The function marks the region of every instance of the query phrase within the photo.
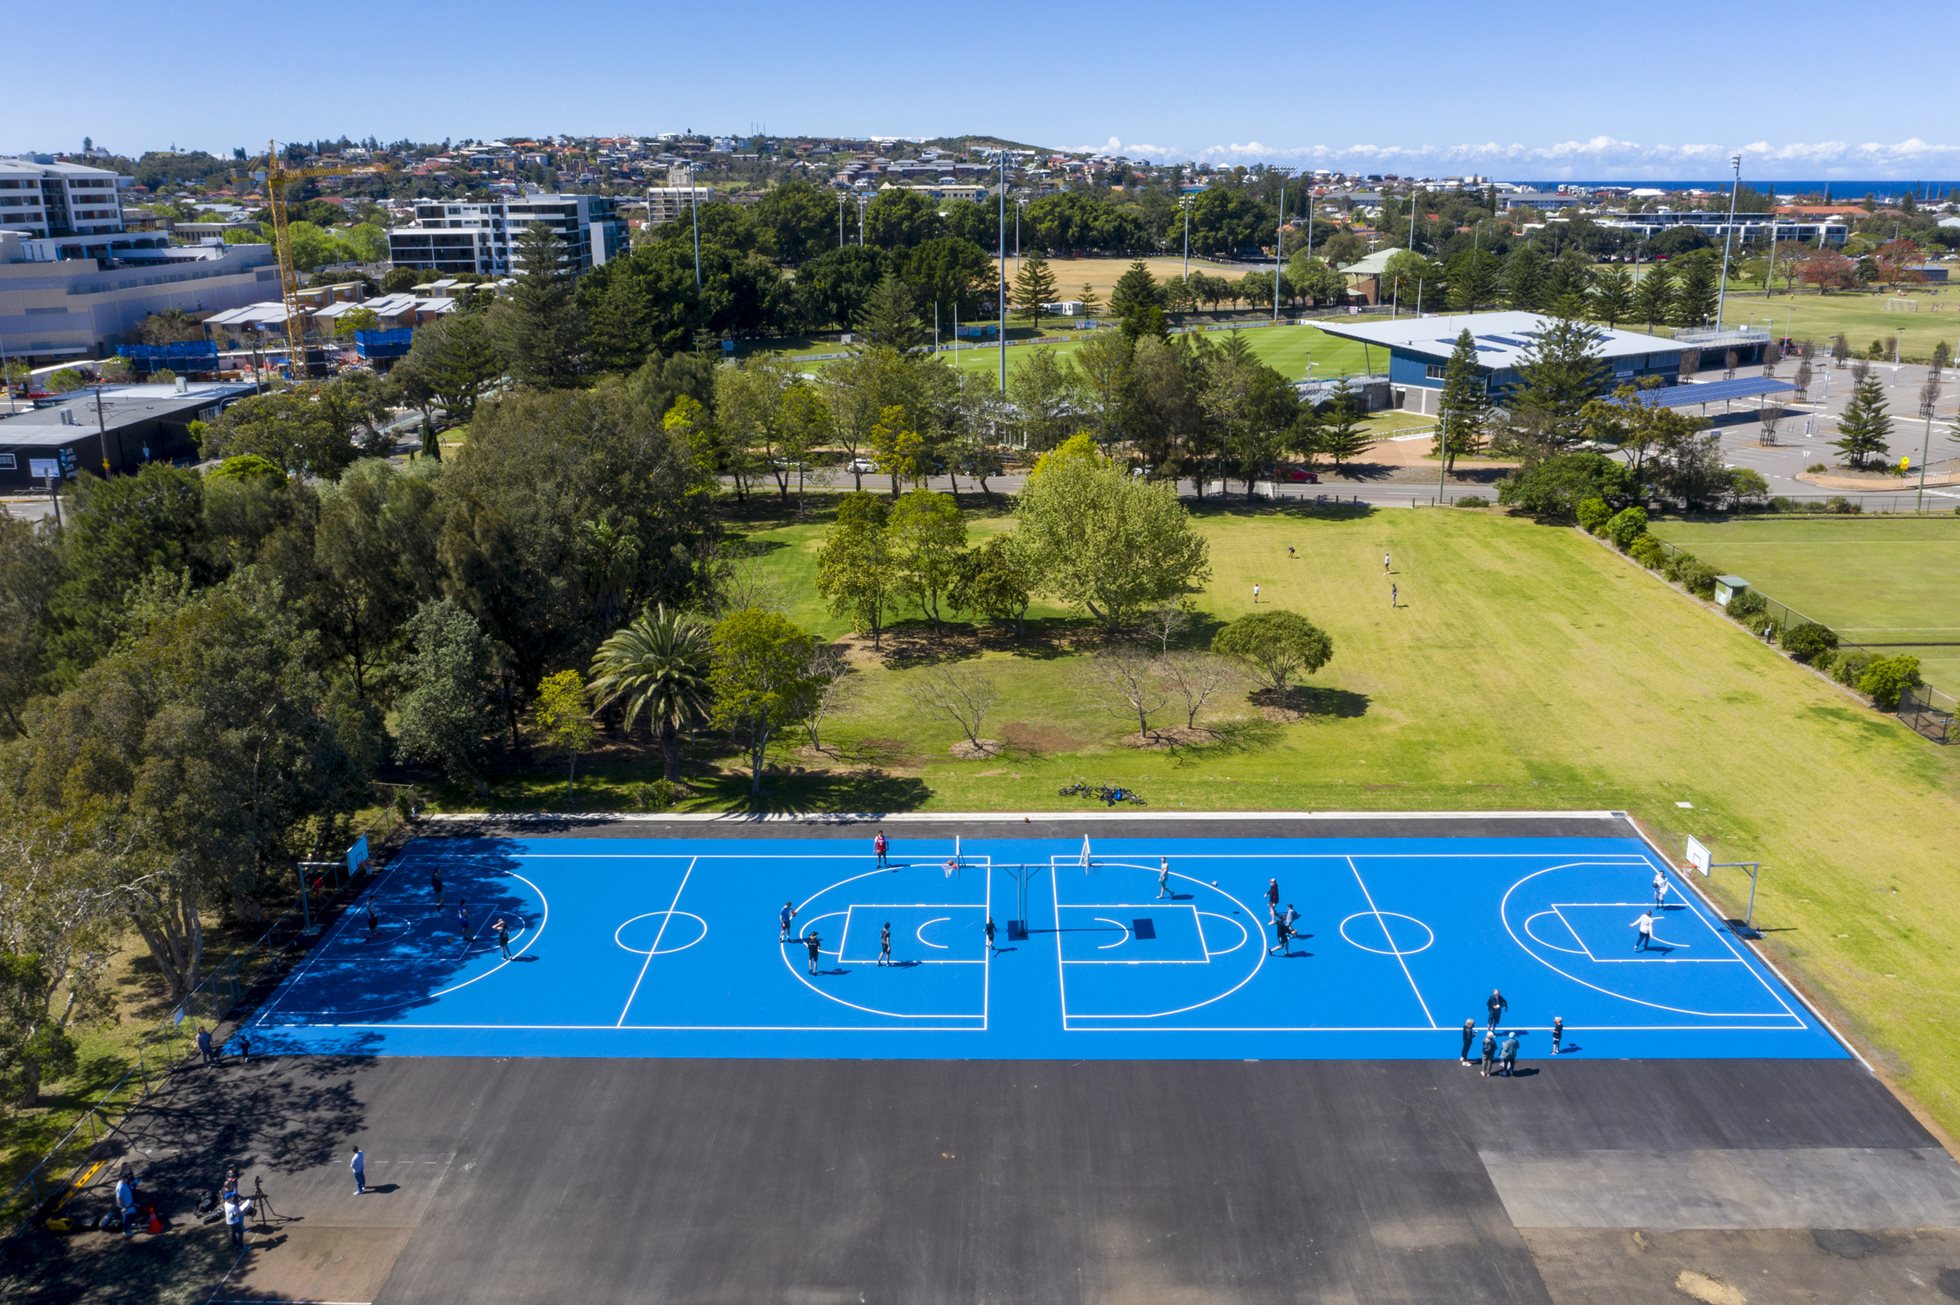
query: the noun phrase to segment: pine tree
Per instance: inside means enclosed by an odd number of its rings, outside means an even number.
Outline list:
[[[1110,310],[1120,323],[1124,334],[1133,340],[1147,334],[1166,336],[1163,294],[1153,275],[1140,259],[1132,263],[1115,284],[1110,301]]]
[[[1551,449],[1564,448],[1583,434],[1582,409],[1599,394],[1606,372],[1600,361],[1598,331],[1589,325],[1567,318],[1557,318],[1533,339],[1518,368],[1520,380],[1514,400],[1519,426]]]
[[[519,238],[517,249],[519,273],[507,296],[496,305],[497,335],[512,376],[520,382],[544,388],[562,388],[575,383],[579,370],[579,345],[582,332],[574,296],[573,278],[566,261],[564,245],[548,225],[534,222]]]
[[[1328,454],[1338,468],[1358,456],[1375,442],[1361,425],[1359,409],[1346,378],[1342,377],[1337,386],[1331,407],[1319,422],[1316,442],[1319,451]]]
[[[1674,324],[1683,327],[1696,327],[1708,323],[1716,313],[1720,290],[1718,279],[1717,258],[1704,256],[1688,256],[1681,260],[1681,276],[1675,292]]]
[[[1867,374],[1859,380],[1856,390],[1838,422],[1839,439],[1833,442],[1853,468],[1862,470],[1870,458],[1884,458],[1889,452],[1889,441],[1892,425],[1882,383],[1878,377]]]
[[[1591,278],[1590,301],[1590,315],[1596,320],[1605,322],[1609,328],[1617,326],[1618,321],[1626,318],[1632,313],[1633,299],[1632,277],[1624,266],[1610,263],[1595,270]]]
[[[1673,308],[1674,292],[1672,267],[1667,263],[1655,263],[1649,265],[1636,284],[1632,304],[1632,312],[1635,319],[1644,321],[1649,331],[1668,320]]]
[[[1502,277],[1502,289],[1506,306],[1512,310],[1535,311],[1543,306],[1546,276],[1544,260],[1536,246],[1527,241],[1516,246],[1505,261]]]
[[[1013,284],[1012,304],[1021,312],[1029,316],[1037,332],[1044,305],[1054,302],[1059,296],[1055,277],[1046,260],[1039,251],[1031,253],[1023,260]]]
[[[925,343],[927,333],[911,292],[896,275],[888,272],[871,292],[858,313],[854,328],[858,344],[865,347],[882,346],[906,352]]]
[[[1080,297],[1082,311],[1085,317],[1093,318],[1102,306],[1102,302],[1093,285],[1085,282]]]
[[[619,267],[593,300],[587,319],[587,347],[594,367],[611,371],[630,371],[644,362],[652,346],[652,306],[644,282],[627,267]]]
[[[1466,329],[1460,332],[1446,366],[1439,421],[1434,446],[1447,472],[1458,456],[1474,454],[1480,448],[1485,417],[1489,405],[1486,384],[1477,361],[1475,344],[1470,332]]]

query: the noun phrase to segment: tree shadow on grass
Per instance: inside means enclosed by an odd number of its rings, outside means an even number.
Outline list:
[[[766,556],[789,546],[785,541],[772,539],[760,540],[741,535],[732,535],[723,539],[718,546],[718,552],[721,558],[728,560],[748,559]]]
[[[747,774],[726,773],[702,779],[695,787],[710,805],[731,815],[821,815],[847,813],[879,815],[918,809],[933,796],[930,787],[915,777],[893,775],[874,767],[847,771],[809,770],[765,773],[761,797],[751,796]]]
[[[1264,711],[1276,717],[1306,720],[1321,718],[1356,719],[1366,714],[1371,701],[1368,695],[1330,686],[1312,685],[1292,685],[1283,692],[1268,687],[1255,690],[1249,699]]]

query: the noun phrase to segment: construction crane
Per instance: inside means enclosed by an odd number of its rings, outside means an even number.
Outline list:
[[[269,214],[285,312],[285,328],[289,352],[289,361],[295,381],[310,373],[304,335],[304,321],[298,296],[297,274],[292,251],[287,215],[286,188],[293,181],[314,178],[384,174],[392,169],[387,163],[331,167],[289,168],[282,164],[277,141],[269,141],[265,170],[265,182]]]

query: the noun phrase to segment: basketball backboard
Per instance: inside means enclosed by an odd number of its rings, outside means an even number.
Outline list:
[[[1698,839],[1691,835],[1686,839],[1686,856],[1689,863],[1705,877],[1709,877],[1711,858],[1709,851]]]

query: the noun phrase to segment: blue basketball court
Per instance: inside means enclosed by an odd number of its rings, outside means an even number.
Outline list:
[[[316,945],[247,1026],[256,1051],[402,1055],[1006,1059],[1400,1059],[1454,1057],[1464,1019],[1485,1027],[1485,999],[1498,987],[1510,1004],[1498,1027],[1519,1032],[1527,1060],[1548,1054],[1552,1018],[1563,1017],[1566,1053],[1588,1058],[1842,1058],[1848,1054],[1822,1023],[1647,844],[1635,838],[1115,838],[1077,841],[977,837],[908,836],[900,825],[881,869],[868,837],[423,839],[410,843]],[[1276,884],[1280,911],[1298,910],[1297,938],[1281,949],[1266,900]],[[1636,919],[1652,911],[1652,945],[1640,949]],[[786,940],[779,919],[786,902],[795,914]],[[1656,872],[1669,890],[1656,907]],[[504,922],[509,958],[494,934]]]

